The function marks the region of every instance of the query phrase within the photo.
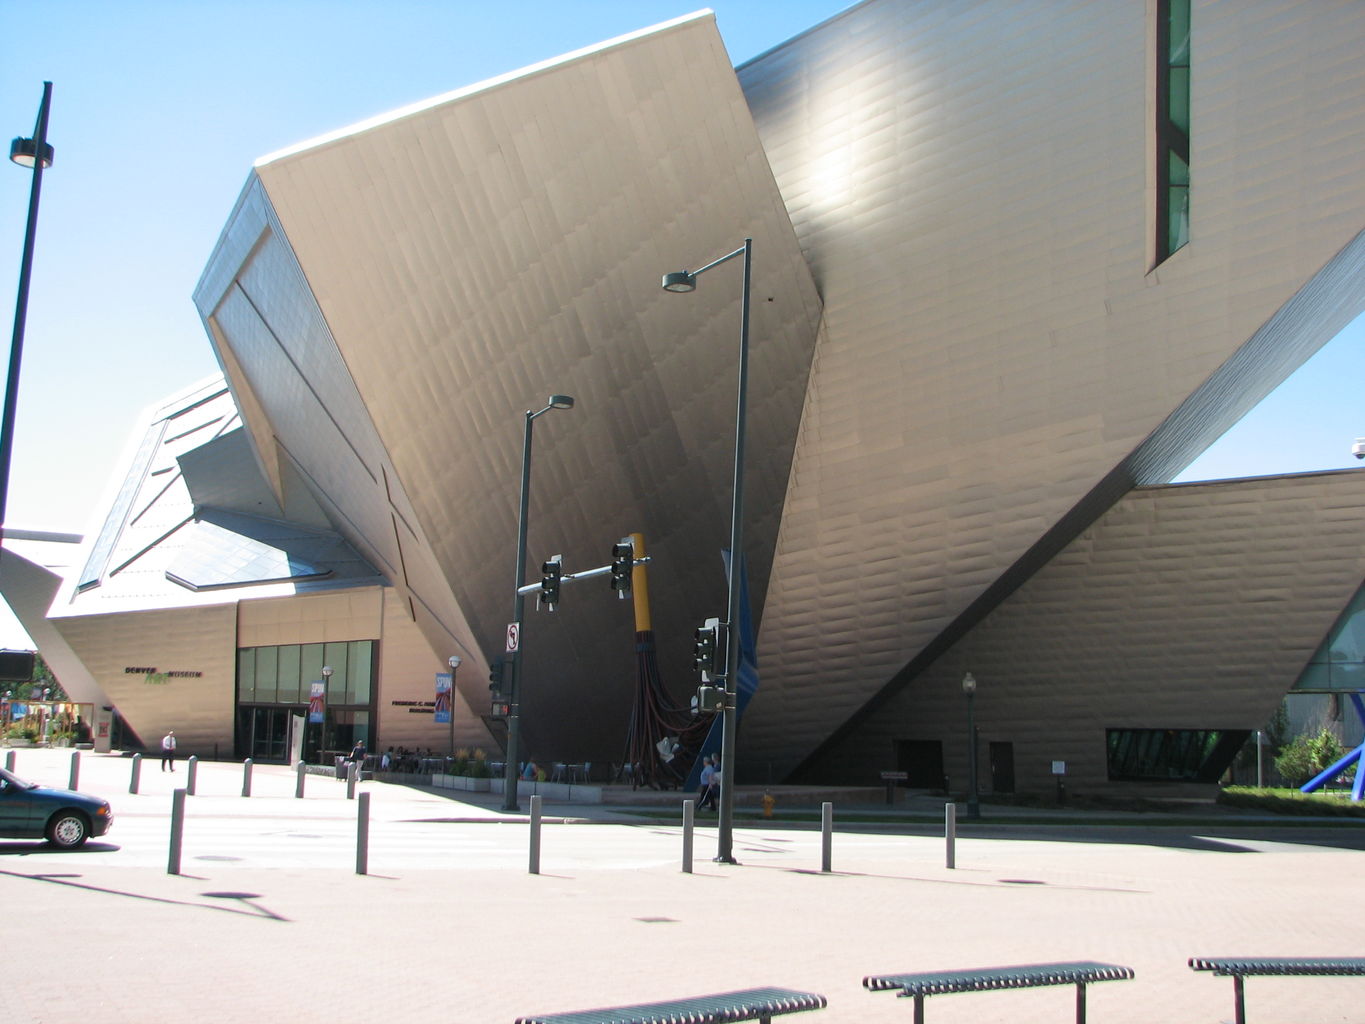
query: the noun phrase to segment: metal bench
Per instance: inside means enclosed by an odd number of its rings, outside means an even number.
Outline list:
[[[1072,984],[1076,985],[1076,1024],[1084,1024],[1086,1018],[1085,985],[1095,982],[1132,979],[1134,975],[1132,968],[1099,962],[1081,961],[965,970],[870,976],[863,978],[863,985],[871,991],[900,990],[900,997],[914,997],[914,1024],[924,1024],[924,998],[932,995]]]
[[[1191,957],[1188,962],[1191,969],[1197,971],[1210,971],[1216,976],[1232,977],[1234,981],[1235,1017],[1236,1024],[1245,1024],[1244,993],[1244,978],[1251,976],[1365,976],[1365,958],[1352,957],[1338,958],[1235,958],[1207,958]]]
[[[655,1003],[570,1012],[532,1015],[518,1018],[516,1024],[721,1024],[751,1020],[769,1024],[771,1017],[826,1007],[826,999],[822,995],[780,988],[759,988]]]

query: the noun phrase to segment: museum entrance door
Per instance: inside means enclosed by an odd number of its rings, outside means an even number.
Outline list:
[[[289,718],[291,714],[298,715],[301,709],[290,706],[246,706],[239,708],[239,727],[237,741],[238,757],[251,757],[254,761],[288,763]]]

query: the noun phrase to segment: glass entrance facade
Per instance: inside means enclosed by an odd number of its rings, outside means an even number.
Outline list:
[[[294,717],[303,718],[303,758],[309,762],[327,764],[335,753],[348,754],[356,741],[363,739],[372,750],[378,741],[373,731],[378,642],[373,640],[239,648],[237,660],[237,691],[236,756],[266,761],[288,761]],[[308,722],[309,700],[315,683],[324,691],[322,723]]]

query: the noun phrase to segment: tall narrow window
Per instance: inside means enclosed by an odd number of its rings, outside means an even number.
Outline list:
[[[1158,0],[1157,43],[1157,261],[1161,262],[1189,241],[1190,129],[1190,0]]]

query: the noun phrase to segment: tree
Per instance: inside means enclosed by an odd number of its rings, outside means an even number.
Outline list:
[[[1345,750],[1333,732],[1325,726],[1316,734],[1304,734],[1294,738],[1275,759],[1275,767],[1290,786],[1301,786],[1344,756]]]

